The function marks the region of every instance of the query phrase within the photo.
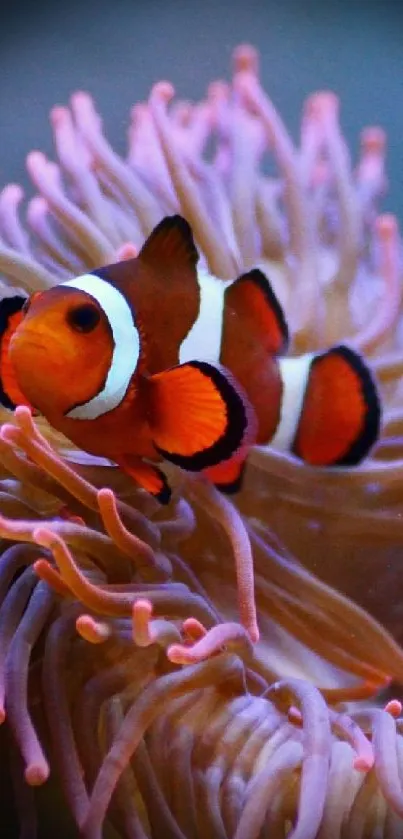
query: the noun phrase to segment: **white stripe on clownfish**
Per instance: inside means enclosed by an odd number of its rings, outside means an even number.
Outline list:
[[[279,422],[274,436],[267,444],[278,451],[290,451],[296,435],[303,407],[304,400],[314,354],[308,353],[298,358],[284,359],[279,360],[279,365],[282,384],[282,392]]]
[[[179,360],[181,364],[197,359],[216,363],[220,361],[225,300],[225,291],[234,281],[226,281],[219,279],[203,270],[198,270],[197,275],[200,292],[200,301],[198,317],[181,345],[179,353]]]
[[[128,386],[137,366],[140,353],[140,338],[139,333],[133,321],[133,316],[130,308],[123,294],[106,281],[93,274],[85,274],[61,284],[84,292],[96,300],[106,316],[111,329],[114,346],[109,370],[103,389],[87,402],[74,408],[66,415],[72,419],[93,420],[117,407],[122,401],[126,393]]]

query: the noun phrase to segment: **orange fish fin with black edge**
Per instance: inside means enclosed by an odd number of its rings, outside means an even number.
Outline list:
[[[17,405],[23,405],[29,407],[33,414],[37,414],[29,402],[25,398],[17,382],[14,370],[9,353],[9,347],[12,336],[24,317],[23,309],[30,299],[19,294],[14,296],[3,298],[0,302],[0,404],[10,410],[14,410]]]
[[[216,466],[206,469],[203,473],[222,493],[231,495],[236,493],[241,490],[246,463],[244,457],[235,457],[225,462],[221,463]]]
[[[168,504],[171,498],[171,491],[166,477],[162,470],[154,465],[144,461],[139,457],[133,456],[128,454],[114,460],[122,470],[144,489],[154,497],[162,504]]]
[[[196,268],[199,257],[194,241],[192,230],[187,221],[180,215],[166,216],[154,229],[144,244],[139,254],[138,258],[152,269],[155,274],[170,278],[173,274],[177,276],[189,271],[189,267],[193,272],[196,280]]]
[[[256,420],[254,412],[245,394],[230,373],[223,367],[200,361],[191,361],[154,375],[147,380],[148,392],[149,421],[154,445],[163,457],[187,471],[200,471],[213,466],[254,444],[256,437]]]
[[[289,335],[287,323],[284,313],[267,277],[260,269],[255,268],[239,277],[233,284],[226,289],[225,296],[225,303],[231,308],[236,310],[244,320],[249,320],[252,325],[254,332],[268,353],[279,355],[286,352],[289,340]]]
[[[304,461],[315,466],[337,466],[347,467],[359,464],[366,456],[379,437],[381,418],[381,407],[378,392],[370,371],[361,356],[347,346],[339,345],[314,358],[312,362],[299,423],[293,445],[293,452]]]

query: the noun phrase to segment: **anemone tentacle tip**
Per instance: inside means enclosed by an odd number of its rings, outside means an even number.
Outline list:
[[[25,779],[28,785],[35,787],[43,785],[47,780],[49,776],[50,771],[48,765],[43,763],[34,763],[26,768],[25,773]]]

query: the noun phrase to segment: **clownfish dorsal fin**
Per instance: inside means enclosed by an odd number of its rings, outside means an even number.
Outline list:
[[[149,420],[154,446],[164,458],[186,470],[198,472],[229,459],[235,454],[243,452],[246,456],[248,447],[254,444],[256,437],[256,418],[253,410],[241,389],[226,369],[206,362],[191,361],[150,377],[147,381],[149,392]]]
[[[249,321],[254,332],[268,352],[274,355],[281,355],[287,350],[289,338],[288,326],[281,306],[268,279],[260,269],[256,268],[242,275],[226,289],[225,296],[226,305],[239,313],[244,322]]]
[[[23,308],[29,304],[29,298],[19,294],[3,298],[0,302],[0,405],[10,410],[14,410],[17,405],[24,405],[30,408],[33,414],[37,414],[23,394],[18,384],[10,357],[9,352],[10,341],[15,331],[23,320],[24,316]]]
[[[180,215],[166,216],[154,229],[144,244],[139,254],[138,258],[150,268],[157,277],[168,278],[177,277],[192,271],[195,281],[197,281],[196,268],[199,257],[195,244],[191,228],[187,221]]]

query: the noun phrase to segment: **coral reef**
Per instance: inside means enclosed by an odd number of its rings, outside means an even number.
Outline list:
[[[133,107],[127,160],[120,159],[108,144],[90,96],[77,92],[68,108],[56,107],[51,114],[58,164],[36,151],[28,156],[28,172],[39,193],[28,204],[25,227],[20,220],[21,189],[11,184],[0,195],[0,267],[5,295],[45,288],[62,278],[135,253],[154,225],[167,213],[180,211],[191,223],[206,266],[224,280],[255,264],[267,270],[290,318],[294,354],[342,339],[365,352],[378,376],[386,406],[383,437],[372,458],[357,470],[319,473],[265,448],[252,452],[244,490],[233,504],[203,482],[172,471],[176,495],[165,510],[127,481],[113,465],[76,450],[39,419],[34,423],[27,408],[2,412],[0,438],[0,720],[7,728],[22,837],[36,836],[34,789],[55,772],[82,837],[100,839],[107,819],[121,839],[290,837],[300,839],[371,836],[397,837],[403,834],[403,725],[400,702],[389,698],[388,685],[403,685],[403,651],[392,635],[363,608],[311,572],[333,569],[339,589],[370,573],[371,564],[396,551],[403,528],[400,510],[403,438],[400,238],[395,218],[378,215],[378,202],[385,188],[383,132],[374,128],[364,131],[359,165],[353,172],[338,121],[336,97],[329,93],[315,93],[305,104],[300,145],[296,147],[258,81],[257,56],[249,46],[235,50],[233,84],[213,83],[204,102],[168,105],[174,93],[169,83],[156,84],[147,103]],[[254,647],[238,620],[251,596],[251,559],[261,640]],[[275,177],[264,173],[268,152],[279,166]],[[354,562],[358,578],[344,579]]]

